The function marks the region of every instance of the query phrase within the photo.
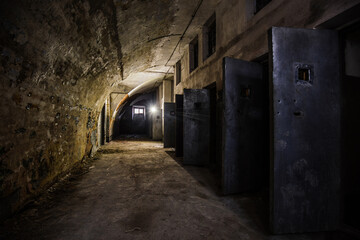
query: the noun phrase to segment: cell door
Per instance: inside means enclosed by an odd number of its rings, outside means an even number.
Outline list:
[[[177,95],[175,96],[176,104],[176,132],[175,151],[176,157],[182,157],[183,155],[183,95]]]
[[[175,118],[176,120],[175,111],[175,103],[169,103],[165,102],[164,105],[164,148],[176,147],[175,146],[175,129],[176,131],[175,124]]]
[[[271,212],[270,221],[273,233],[286,233],[331,230],[336,229],[339,219],[340,161],[340,97],[338,33],[336,31],[281,28],[274,27],[269,31],[270,51],[270,76],[272,80],[270,84],[271,100],[270,116],[271,120],[271,159],[270,206]]]
[[[183,141],[184,153],[183,162],[184,164],[199,165],[207,165],[209,162],[209,147],[210,117],[210,94],[209,90],[205,89],[184,89],[183,118],[184,137]]]
[[[262,65],[258,63],[244,61],[226,57],[223,61],[224,84],[223,91],[223,136],[222,177],[222,188],[224,194],[237,193],[253,189],[260,186],[262,182],[263,171],[265,168],[264,163],[264,159],[268,159],[268,155],[265,149],[265,143],[267,134],[265,130],[266,119],[265,110],[264,102],[266,97],[266,91],[262,76]]]

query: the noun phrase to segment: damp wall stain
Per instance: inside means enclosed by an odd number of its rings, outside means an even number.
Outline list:
[[[0,220],[4,219],[27,203],[30,199],[42,191],[84,158],[90,156],[96,149],[97,122],[107,88],[122,77],[118,69],[121,64],[121,46],[117,38],[116,13],[112,0],[100,1],[77,1],[73,0],[57,1],[16,1],[1,1],[0,6],[0,155]]]

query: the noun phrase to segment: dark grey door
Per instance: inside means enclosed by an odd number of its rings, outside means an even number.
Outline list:
[[[165,102],[164,105],[164,148],[176,147],[175,146],[175,129],[176,131],[175,125],[175,121],[176,117],[175,112],[175,103],[169,103]]]
[[[224,137],[223,141],[222,186],[224,194],[237,193],[253,189],[261,185],[264,167],[264,159],[268,159],[264,144],[266,140],[265,123],[265,108],[264,103],[266,96],[266,91],[262,76],[262,65],[258,63],[244,61],[226,57],[223,61],[224,80],[223,99],[224,103],[223,108],[223,131]]]
[[[207,165],[209,162],[209,143],[210,121],[210,94],[209,90],[205,89],[184,89],[184,106],[183,113],[184,141],[184,155],[183,162],[184,164],[201,165]]]
[[[177,95],[175,96],[176,104],[176,132],[175,151],[176,157],[182,157],[183,155],[183,95]]]
[[[272,28],[269,33],[270,49],[270,76],[272,80],[270,86],[270,92],[272,93],[270,114],[271,120],[271,157],[270,207],[271,211],[270,222],[273,233],[282,233],[332,230],[336,228],[339,220],[340,156],[340,146],[339,63],[338,36],[337,31],[296,29],[288,28]]]

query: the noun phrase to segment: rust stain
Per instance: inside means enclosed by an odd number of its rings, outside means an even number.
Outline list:
[[[127,93],[119,103],[115,111],[115,113],[119,110],[120,106],[124,104],[129,98],[129,96]],[[116,118],[112,117],[110,122],[110,126],[114,126],[113,125],[115,119]]]

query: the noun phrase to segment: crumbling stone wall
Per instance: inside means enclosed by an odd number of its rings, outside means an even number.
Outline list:
[[[115,6],[111,0],[98,1],[92,0],[71,0],[53,1],[14,0],[0,2],[0,154],[0,219],[5,217],[25,204],[29,198],[47,186],[93,151],[97,144],[97,121],[109,87],[121,79],[122,66],[121,59],[121,48],[117,32]]]

